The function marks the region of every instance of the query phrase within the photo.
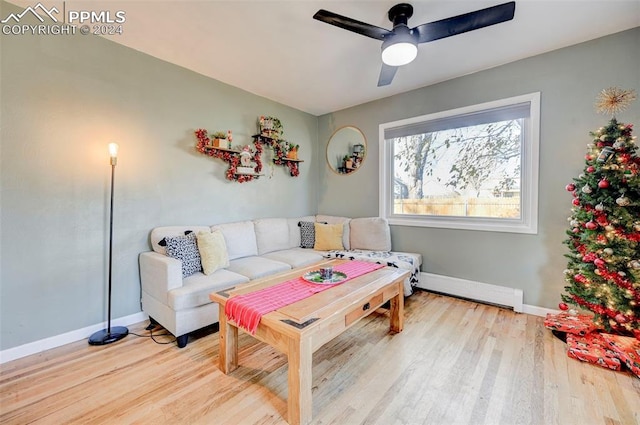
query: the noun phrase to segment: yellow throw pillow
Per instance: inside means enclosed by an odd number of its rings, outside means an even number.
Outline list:
[[[342,243],[343,227],[343,223],[333,224],[326,224],[314,222],[315,232],[315,238],[314,249],[322,251],[337,250],[343,250],[344,248]]]
[[[229,259],[225,240],[223,235],[218,229],[211,232],[200,231],[197,235],[197,245],[201,258],[202,268],[205,275],[209,275],[221,268],[229,267]]]

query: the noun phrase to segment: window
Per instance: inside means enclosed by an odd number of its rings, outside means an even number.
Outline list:
[[[387,123],[380,125],[380,215],[387,218],[391,224],[417,226],[525,233],[537,233],[537,199],[540,93],[534,93],[478,105]]]

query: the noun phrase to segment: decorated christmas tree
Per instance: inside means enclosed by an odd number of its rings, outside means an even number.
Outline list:
[[[565,188],[573,195],[573,206],[565,244],[569,247],[568,266],[565,272],[566,287],[559,308],[566,311],[570,304],[582,310],[591,310],[594,314],[593,319],[597,327],[606,331],[637,336],[640,340],[640,159],[636,153],[635,138],[632,134],[632,125],[618,122],[615,115],[627,107],[636,98],[635,91],[610,88],[600,92],[596,105],[598,111],[612,117],[608,124],[591,133],[593,140],[587,147],[584,171]]]

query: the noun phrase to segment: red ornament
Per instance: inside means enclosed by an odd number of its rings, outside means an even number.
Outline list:
[[[575,206],[579,206],[580,204],[580,200],[578,198],[574,198],[572,201],[572,204]]]
[[[596,146],[599,148],[601,148],[605,146],[605,144],[601,141],[600,141],[596,143]]]
[[[629,320],[627,317],[620,313],[614,317],[614,318],[616,322],[623,324],[628,322]]]
[[[577,187],[573,184],[569,184],[564,188],[568,191],[571,192],[575,190],[576,188]]]
[[[606,264],[607,263],[603,260],[599,258],[598,258],[593,261],[595,266],[599,268],[601,268],[605,266]]]
[[[564,311],[568,310],[568,305],[566,303],[562,302],[561,304],[560,302],[558,306],[560,310]]]
[[[603,179],[598,182],[598,187],[602,189],[605,189],[609,187],[609,183],[608,180],[604,179]]]
[[[580,228],[574,227],[572,230],[573,233],[579,233],[580,230],[578,229]]]
[[[590,230],[595,230],[598,226],[597,224],[592,221],[588,221],[590,222],[585,223],[585,228],[589,229]]]
[[[590,166],[586,168],[586,170],[588,173],[592,173],[595,172],[595,167],[591,166]]]
[[[586,154],[585,157],[585,159],[589,161],[594,159],[594,156],[589,154]]]

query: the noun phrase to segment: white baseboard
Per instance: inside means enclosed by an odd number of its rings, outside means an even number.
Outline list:
[[[560,311],[556,309],[551,309],[530,305],[526,305],[525,303],[524,307],[523,312],[527,314],[539,316],[544,317],[549,313],[552,314],[558,314]]]
[[[513,307],[514,311],[539,316],[546,316],[547,313],[558,313],[558,311],[541,307],[523,304],[523,292],[521,289],[511,288],[446,276],[422,272],[420,278],[420,282],[417,287],[428,290],[459,297],[471,299],[479,301]]]
[[[0,351],[0,364],[1,364],[57,347],[84,339],[86,339],[95,332],[107,328],[106,320],[105,322],[51,337],[36,341],[12,348]],[[139,312],[131,315],[112,320],[112,326],[126,326],[147,320],[148,316],[143,312]]]

